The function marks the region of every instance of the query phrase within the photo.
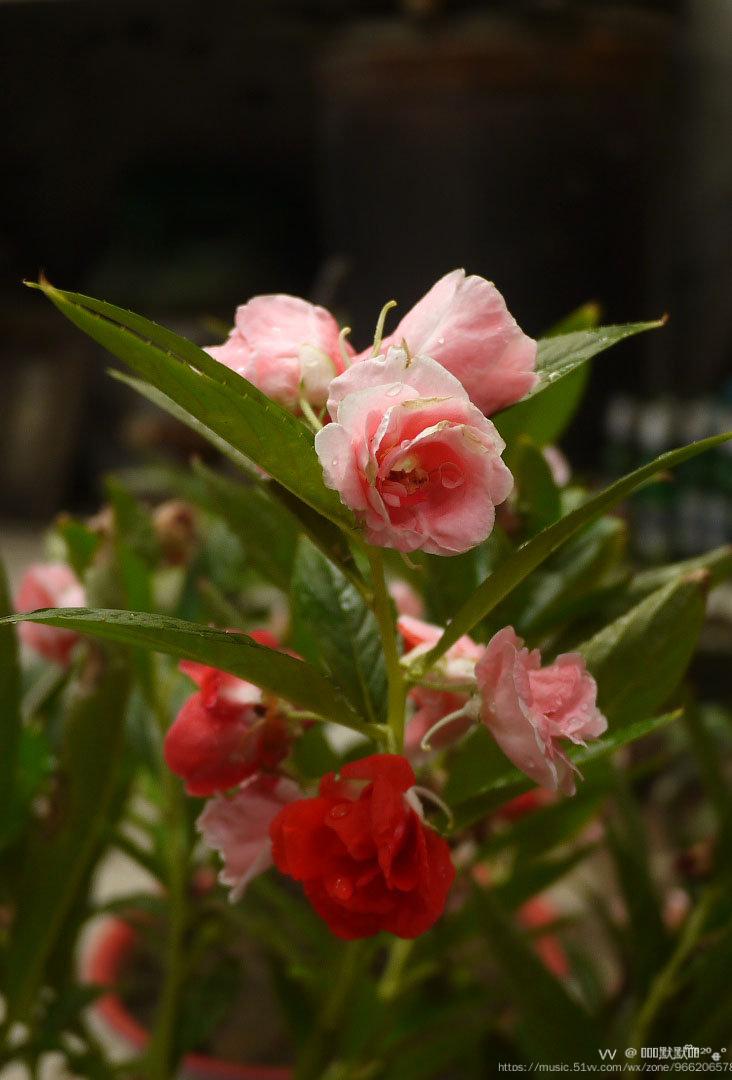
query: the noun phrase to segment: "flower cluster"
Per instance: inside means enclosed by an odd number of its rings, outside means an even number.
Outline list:
[[[272,866],[301,883],[311,903],[337,936],[351,940],[384,931],[409,939],[426,932],[443,912],[455,873],[449,843],[425,819],[421,795],[439,802],[440,771],[427,774],[434,790],[419,787],[415,773],[432,749],[442,751],[474,724],[482,724],[510,761],[545,791],[573,793],[575,770],[565,748],[602,734],[607,724],[596,704],[597,687],[579,654],[563,654],[543,666],[538,650],[528,650],[511,626],[502,628],[485,645],[463,635],[418,681],[410,677],[407,707],[376,740],[383,749],[399,749],[406,718],[403,753],[372,753],[322,777],[315,795],[300,788],[292,743],[313,718],[250,682],[204,664],[183,660],[179,669],[196,684],[164,737],[164,758],[190,795],[209,799],[197,821],[205,843],[223,857],[221,880],[238,900],[253,877]],[[493,530],[497,508],[511,493],[514,479],[501,457],[506,446],[489,416],[521,399],[535,384],[536,343],[519,329],[494,284],[458,269],[439,280],[383,341],[381,319],[374,347],[356,355],[332,314],[297,297],[258,296],[239,307],[228,340],[208,353],[311,424],[325,482],[355,514],[369,545],[451,557],[480,545]],[[83,605],[85,589],[66,566],[51,564],[30,569],[15,600],[18,610]],[[404,645],[403,674],[421,670],[418,661],[439,642],[444,629],[423,620],[423,601],[402,583],[393,582],[393,598],[400,612],[396,627]],[[186,505],[172,504],[156,514],[155,523],[162,550],[171,564],[185,563],[192,549],[193,523]],[[28,623],[22,629],[26,644],[47,658],[68,665],[77,633]],[[531,792],[526,802],[507,805],[507,817],[534,808],[540,798]],[[280,642],[265,630],[250,635],[262,647],[280,651]],[[396,647],[390,678],[402,678]]]
[[[392,334],[356,356],[330,313],[298,298],[281,295],[256,297],[238,308],[234,327],[224,345],[208,349],[212,356],[248,379],[266,394],[294,411],[327,405],[326,425],[315,440],[326,482],[362,521],[369,543],[408,552],[420,550],[441,555],[459,555],[483,541],[493,529],[496,507],[509,496],[514,482],[501,457],[505,445],[488,416],[520,400],[535,384],[536,342],[521,331],[495,286],[481,277],[456,270],[446,275],[405,315]]]

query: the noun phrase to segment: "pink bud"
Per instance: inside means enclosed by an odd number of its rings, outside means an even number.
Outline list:
[[[207,348],[210,355],[251,382],[265,394],[289,409],[296,410],[302,394],[311,405],[320,408],[326,403],[330,381],[344,369],[338,323],[328,311],[297,297],[277,294],[257,296],[237,308],[234,327],[224,345]],[[354,352],[346,342],[344,347],[349,355]]]

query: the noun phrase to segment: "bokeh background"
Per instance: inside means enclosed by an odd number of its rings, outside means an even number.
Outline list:
[[[99,503],[99,478],[106,470],[162,454],[185,457],[194,449],[189,437],[105,375],[105,358],[20,282],[44,270],[55,283],[135,308],[207,344],[220,340],[238,302],[259,291],[294,291],[332,307],[353,326],[355,343],[366,345],[382,302],[394,296],[405,311],[442,272],[459,265],[496,281],[525,330],[538,335],[582,302],[597,300],[608,322],[672,315],[666,330],[630,343],[597,364],[586,407],[568,436],[567,448],[579,469],[598,476],[684,440],[732,425],[732,10],[729,0],[620,4],[565,0],[453,0],[175,0],[0,0],[0,132],[0,371],[0,520],[43,521],[61,508],[91,510]],[[689,554],[732,537],[732,456],[720,454],[673,500],[640,508],[637,546],[645,559]]]

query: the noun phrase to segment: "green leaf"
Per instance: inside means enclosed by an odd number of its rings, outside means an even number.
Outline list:
[[[522,517],[526,535],[531,536],[556,521],[561,515],[560,492],[555,483],[548,463],[539,447],[526,436],[521,436],[518,440],[511,465],[516,483],[518,512]]]
[[[481,725],[471,730],[459,743],[449,761],[449,774],[443,796],[454,811],[454,832],[480,819],[512,799],[535,787],[535,783],[511,764],[499,750],[486,728]],[[641,720],[611,732],[584,747],[574,746],[567,749],[567,757],[589,778],[592,766],[620,748],[662,728],[681,715],[678,711],[652,718]]]
[[[662,587],[578,648],[598,684],[598,706],[609,719],[613,731],[653,712],[666,702],[680,681],[693,654],[704,619],[707,579],[702,571]]]
[[[364,587],[342,533],[327,520],[274,481],[258,480],[250,485],[243,485],[220,475],[196,461],[193,469],[203,483],[207,507],[224,519],[243,545],[249,563],[261,574],[284,591],[289,592],[298,534],[303,531],[328,558],[336,564],[349,579]]]
[[[527,398],[491,417],[505,441],[511,445],[521,434],[529,435],[540,447],[557,440],[573,415],[584,390],[588,371],[587,362],[600,353],[629,337],[664,325],[661,320],[581,330],[539,339],[536,369],[540,379]]]
[[[414,669],[421,675],[463,635],[467,633],[536,568],[584,526],[618,503],[659,472],[673,467],[707,450],[722,444],[732,438],[732,432],[727,432],[666,453],[614,483],[570,513],[532,538],[498,568],[457,612],[448,625],[440,640]]]
[[[637,990],[644,992],[663,962],[669,946],[669,939],[662,917],[659,893],[650,861],[649,845],[642,814],[632,795],[626,776],[616,769],[614,811],[606,820],[607,846],[613,860],[627,916],[627,923],[621,927],[621,937],[625,946],[627,967]]]
[[[331,681],[307,663],[258,644],[245,634],[233,633],[166,616],[112,609],[50,609],[10,618],[4,622],[31,621],[73,629],[120,643],[143,648],[206,664],[231,673],[325,718],[363,733],[368,732],[339,690]]]
[[[480,848],[480,855],[487,855],[509,848],[513,850],[516,865],[528,862],[540,855],[544,855],[573,838],[597,812],[607,796],[608,786],[607,779],[593,776],[593,783],[580,785],[576,795],[536,809],[520,818],[509,827],[494,833]]]
[[[497,525],[487,540],[469,551],[449,558],[417,552],[410,556],[419,568],[414,583],[424,594],[431,619],[440,624],[444,624],[458,605],[464,603],[493,570],[513,552],[514,548],[501,528]]]
[[[296,626],[305,632],[298,637],[306,657],[323,668],[344,691],[354,708],[372,723],[384,723],[386,717],[387,673],[378,625],[375,616],[353,585],[307,540],[302,540],[298,547],[293,576],[292,589]]]
[[[561,1063],[597,1060],[597,1047],[603,1045],[602,1033],[596,1028],[593,1018],[567,992],[563,984],[550,973],[535,952],[527,936],[519,930],[490,891],[475,892],[484,930],[486,943],[499,966],[503,984],[519,1017],[517,1037],[527,1058],[549,1063]]]
[[[2,807],[7,810],[14,805],[13,794],[17,777],[18,755],[21,732],[21,677],[17,634],[12,626],[7,625],[0,627],[0,747],[0,789],[2,793]],[[4,565],[0,561],[0,616],[9,615],[14,611]]]
[[[517,860],[511,875],[507,880],[495,886],[495,893],[506,908],[515,909],[539,893],[548,889],[564,876],[575,868],[589,855],[597,850],[597,845],[589,844],[561,856],[524,863]]]
[[[76,293],[61,291],[44,281],[38,286],[67,318],[100,344],[126,363],[142,378],[231,447],[256,463],[285,487],[325,516],[345,528],[351,528],[353,519],[336,494],[325,486],[311,433],[297,418],[265,395],[246,380],[212,358],[196,345],[147,319],[104,302]]]
[[[554,324],[542,337],[547,338],[556,337],[578,331],[595,329],[599,326],[602,310],[599,304],[594,301],[588,301]]]
[[[245,550],[248,562],[265,578],[284,591],[288,591],[292,573],[299,525],[296,519],[257,486],[246,486],[221,476],[199,463],[193,467],[205,486],[208,508],[223,518],[238,538]]]
[[[709,574],[709,589],[732,577],[732,545],[724,545],[698,556],[683,561],[641,571],[634,576],[627,589],[627,595],[636,601],[667,584],[698,571],[703,571]]]
[[[489,621],[493,629],[512,624],[518,633],[534,641],[543,633],[552,628],[574,609],[570,606],[591,589],[595,589],[609,572],[615,569],[625,552],[627,541],[627,526],[620,518],[602,517],[583,529],[523,582],[492,612]]]
[[[35,1007],[47,960],[58,943],[75,931],[67,923],[83,895],[105,831],[111,825],[107,818],[116,792],[124,756],[122,752],[125,708],[129,684],[128,669],[113,657],[92,686],[79,681],[74,686],[66,715],[59,764],[59,779],[48,814],[38,822],[24,852],[24,859],[15,888],[15,900],[20,916],[16,921],[5,961],[4,988],[10,1019],[27,1020]]]
[[[55,530],[61,537],[65,544],[67,560],[80,580],[82,579],[94,556],[101,542],[100,534],[94,532],[81,522],[68,515],[61,515],[55,523]]]

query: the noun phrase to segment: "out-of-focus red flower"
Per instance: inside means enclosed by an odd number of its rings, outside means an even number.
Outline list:
[[[509,822],[513,822],[555,801],[557,795],[550,789],[536,787],[518,796],[499,807],[496,813],[496,817]]]
[[[310,902],[336,935],[345,939],[369,937],[383,930],[404,938],[415,938],[429,929],[443,911],[454,874],[449,848],[443,838],[424,824],[412,789],[416,777],[405,757],[381,753],[344,766],[338,777],[331,772],[321,780],[318,797],[296,801],[282,810],[270,826],[274,862],[282,872],[302,882]]]
[[[570,972],[569,960],[559,938],[554,934],[548,932],[536,936],[534,942],[535,951],[549,971],[559,978],[566,978]],[[529,930],[536,931],[549,926],[556,921],[558,913],[550,902],[541,896],[537,896],[526,902],[519,910],[518,917],[521,924]]]
[[[184,779],[188,793],[197,796],[207,796],[230,788],[257,772],[274,770],[288,752],[290,740],[287,725],[277,700],[263,694],[259,687],[222,671],[195,662],[181,661],[180,668],[198,685],[199,690],[186,701],[167,733],[164,743],[164,756],[169,769]],[[256,631],[249,635],[260,644],[273,648],[278,644],[267,631]]]
[[[15,598],[15,610],[20,613],[46,608],[62,608],[85,607],[87,594],[70,567],[63,563],[46,563],[31,565],[24,574]],[[44,658],[63,665],[68,664],[71,652],[79,639],[79,634],[73,630],[33,623],[21,623],[19,633],[21,641],[28,647]]]

